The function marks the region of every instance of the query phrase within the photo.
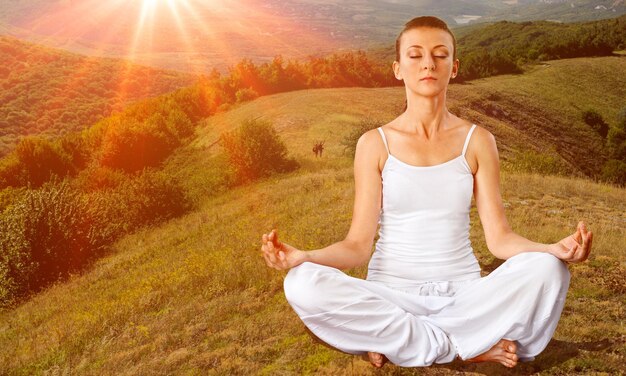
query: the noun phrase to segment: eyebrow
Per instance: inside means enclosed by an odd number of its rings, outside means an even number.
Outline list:
[[[423,48],[422,46],[418,45],[412,45],[407,48],[415,47],[419,48]],[[438,45],[432,48],[444,47],[447,48],[447,46],[443,45],[439,44],[441,45]]]

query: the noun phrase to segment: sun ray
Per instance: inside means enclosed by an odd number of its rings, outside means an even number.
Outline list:
[[[279,54],[285,59],[302,58],[315,53],[315,48],[333,49],[335,42],[324,29],[311,30],[303,19],[302,15],[284,12],[280,5],[258,0],[234,0],[228,1],[206,0],[73,0],[51,3],[45,17],[24,22],[22,26],[42,36],[46,35],[55,40],[46,43],[94,56],[121,57],[130,62],[153,66],[169,67],[193,74],[208,73],[213,67],[224,73],[227,67],[233,66],[245,58],[249,58],[257,64],[270,61]],[[119,74],[117,84],[119,99],[123,102],[131,89],[128,85],[133,80],[133,65],[128,63]],[[80,85],[90,66],[85,59],[85,65],[75,71],[75,77],[69,79],[64,85],[69,89],[75,85]]]

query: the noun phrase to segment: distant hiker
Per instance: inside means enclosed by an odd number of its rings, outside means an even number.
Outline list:
[[[324,147],[323,144],[324,146],[325,141],[321,141],[321,142],[316,143],[314,147],[313,148],[313,152],[315,153],[316,157],[318,157],[318,153],[321,158]]]

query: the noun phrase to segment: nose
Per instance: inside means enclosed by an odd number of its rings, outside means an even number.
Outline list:
[[[430,54],[424,54],[424,56],[422,60],[423,68],[427,70],[429,69],[433,70],[435,69],[434,60]]]

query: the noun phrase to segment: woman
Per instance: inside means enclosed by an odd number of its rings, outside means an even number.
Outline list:
[[[346,238],[323,249],[303,251],[278,240],[276,229],[262,236],[262,254],[268,266],[281,270],[290,269],[284,281],[285,297],[311,332],[325,343],[346,353],[368,355],[373,365],[380,368],[387,360],[401,366],[424,366],[452,361],[456,358],[473,362],[492,361],[512,368],[520,360],[531,360],[544,349],[555,331],[564,303],[570,276],[566,263],[586,261],[591,248],[592,234],[581,220],[574,233],[553,244],[536,243],[513,232],[506,219],[499,189],[499,158],[494,136],[486,129],[459,118],[446,109],[446,96],[449,80],[457,75],[459,67],[454,36],[443,21],[426,15],[409,21],[396,40],[396,58],[392,66],[395,77],[404,81],[407,104],[404,112],[391,122],[362,135],[357,143],[354,163],[355,199],[352,223]],[[473,193],[490,252],[506,262],[483,278],[469,240],[469,214]],[[367,280],[350,277],[340,270],[365,264],[369,259]],[[372,256],[371,250],[379,223],[379,237]]]

